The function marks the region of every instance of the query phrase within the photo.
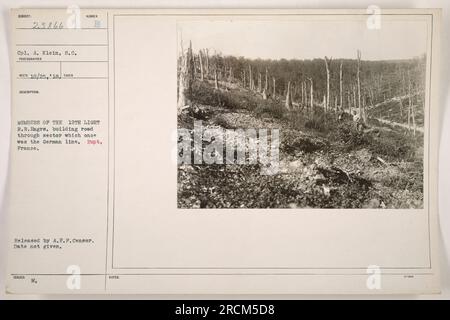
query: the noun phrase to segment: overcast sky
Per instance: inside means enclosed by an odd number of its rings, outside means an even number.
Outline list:
[[[363,60],[406,59],[426,53],[427,37],[428,32],[426,20],[412,20],[405,17],[401,20],[391,21],[382,21],[380,30],[372,30],[367,27],[365,19],[349,21],[338,20],[334,21],[273,21],[244,21],[240,20],[232,21],[187,21],[178,23],[178,35],[183,41],[183,47],[187,48],[190,39],[195,50],[206,48],[214,49],[225,55],[243,56],[248,58],[277,59],[283,58],[290,59],[294,58],[301,59],[323,58],[325,55],[334,58],[356,58],[356,50],[361,49]]]

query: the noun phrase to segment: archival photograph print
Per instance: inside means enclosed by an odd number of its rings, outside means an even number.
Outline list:
[[[330,19],[248,20],[238,19],[183,21],[177,23],[177,123],[178,131],[177,202],[178,208],[194,209],[203,208],[326,208],[423,209],[424,193],[424,131],[426,115],[425,102],[428,30],[426,22],[400,17],[369,22],[365,19]]]

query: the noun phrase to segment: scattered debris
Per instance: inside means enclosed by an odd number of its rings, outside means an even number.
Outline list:
[[[394,130],[368,130],[358,133],[341,122],[338,134],[322,135],[317,133],[315,127],[293,126],[290,119],[277,118],[267,114],[256,116],[251,101],[245,98],[246,94],[263,101],[263,97],[237,87],[220,83],[221,88],[228,88],[230,94],[239,89],[241,101],[236,102],[241,108],[227,108],[223,101],[218,100],[217,104],[194,103],[188,112],[178,115],[178,126],[191,128],[194,120],[203,120],[204,128],[249,128],[280,129],[280,159],[279,174],[271,175],[261,175],[261,166],[257,164],[235,165],[194,165],[184,164],[178,167],[178,207],[183,208],[371,208],[421,208],[423,204],[423,165],[416,153],[412,153],[414,161],[404,161],[400,155],[404,155],[404,149],[392,150],[383,146],[376,140],[367,139],[382,139],[385,134],[396,135]],[[382,147],[375,147],[369,143],[378,142]],[[403,147],[399,139],[398,148]]]

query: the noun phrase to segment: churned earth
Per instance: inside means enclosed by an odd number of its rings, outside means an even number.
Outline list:
[[[411,140],[404,131],[399,131],[394,127],[373,125],[360,132],[355,129],[351,120],[333,121],[327,122],[325,130],[316,127],[312,121],[294,119],[306,119],[311,116],[303,110],[291,111],[281,115],[259,108],[264,102],[261,97],[236,86],[218,90],[214,90],[209,84],[202,84],[201,91],[192,97],[192,106],[184,110],[178,117],[178,127],[193,130],[194,121],[202,121],[202,129],[267,129],[270,134],[270,129],[279,129],[279,166],[274,174],[264,174],[264,165],[258,163],[252,164],[198,164],[186,163],[178,165],[178,208],[421,208],[423,204],[423,173],[422,150],[415,141],[405,144]],[[275,109],[282,105],[282,101],[274,101]],[[203,141],[203,148],[206,148],[211,141]],[[237,149],[247,148],[246,144],[238,145]],[[237,130],[234,134],[239,135],[245,132]]]

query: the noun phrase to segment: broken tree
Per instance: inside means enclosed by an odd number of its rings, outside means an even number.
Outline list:
[[[361,55],[361,51],[359,50],[357,50],[357,76],[356,74],[357,80],[357,85],[358,101],[359,117],[363,117],[362,113],[361,96],[361,86],[360,77]],[[364,121],[365,123],[365,119],[363,119]]]
[[[312,116],[314,112],[313,107],[313,82],[312,78],[308,78],[308,79],[310,82],[310,112]]]
[[[275,98],[276,94],[276,81],[275,77],[271,78],[273,79],[273,98]]]
[[[329,59],[329,58],[325,56],[326,75],[327,82],[326,91],[326,95],[325,110],[328,111],[330,106],[330,66],[332,58]]]
[[[203,60],[202,56],[203,56],[202,50],[200,50],[199,53],[199,59],[200,69],[200,73],[201,81],[204,81],[204,73],[203,64]]]
[[[342,66],[343,68],[343,63],[341,60],[340,65],[339,80],[340,98],[340,106],[341,110],[344,110],[343,103],[343,71]]]
[[[292,109],[292,105],[291,92],[291,88],[290,90],[291,85],[291,81],[288,81],[286,97],[285,106],[288,110]]]
[[[180,59],[180,66],[178,84],[177,114],[181,114],[182,110],[189,106],[189,102],[187,96],[190,95],[192,89],[193,75],[193,68],[192,49],[192,45],[191,45],[186,53],[182,52],[182,55]]]

